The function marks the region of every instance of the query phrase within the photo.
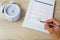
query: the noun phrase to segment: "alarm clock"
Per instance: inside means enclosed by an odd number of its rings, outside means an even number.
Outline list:
[[[21,10],[20,6],[17,5],[15,1],[11,1],[6,5],[5,5],[0,9],[2,9],[2,13],[4,13],[5,18],[9,21],[16,21],[20,18],[21,14]]]

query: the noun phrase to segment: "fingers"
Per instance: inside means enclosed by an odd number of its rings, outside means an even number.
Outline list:
[[[51,22],[55,23],[56,25],[60,25],[59,24],[56,20],[52,19],[48,19],[50,20],[45,21],[45,29],[50,30],[50,29],[53,30],[57,28],[55,27],[53,27],[51,28],[48,23]]]
[[[52,22],[52,20],[48,20],[46,21],[45,22],[45,29],[50,29],[51,28],[48,23],[51,22]]]
[[[54,39],[56,38],[57,40],[57,37],[60,37],[60,32],[59,34],[60,28],[53,27],[49,26],[49,24],[47,23],[52,22],[56,24],[56,25],[60,25],[60,23],[54,19],[48,19],[50,20],[46,20],[45,23],[45,29],[47,29],[51,35],[52,35]]]
[[[49,29],[49,24],[48,26],[47,22],[45,22],[45,29]]]
[[[50,19],[46,21],[45,22],[45,29],[46,29],[50,32],[59,28],[55,27],[53,27],[51,28],[48,23],[51,22],[55,23],[56,25],[60,25],[59,22],[58,22],[54,19]]]
[[[51,28],[45,21],[45,29],[46,29],[51,33],[53,33],[54,29],[55,28]]]
[[[56,24],[56,25],[60,25],[59,21],[58,23],[57,20],[53,19],[50,19],[45,22],[52,22]]]
[[[45,24],[45,29],[49,30],[52,29],[46,21]]]
[[[57,20],[53,19],[52,18],[53,23],[57,24],[55,25],[60,25],[60,24]]]

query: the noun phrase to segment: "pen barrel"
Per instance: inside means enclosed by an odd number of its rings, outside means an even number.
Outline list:
[[[51,22],[49,22],[48,25],[52,27],[55,27],[60,28],[60,25],[56,25],[55,23]],[[40,22],[45,23],[44,21],[40,21]]]
[[[50,25],[48,26],[60,28],[60,25],[57,25],[53,23],[47,23]]]

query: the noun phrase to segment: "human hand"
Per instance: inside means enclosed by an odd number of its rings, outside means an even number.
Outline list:
[[[60,23],[54,19],[49,19],[51,20],[47,20],[45,23],[45,29],[47,29],[53,38],[55,40],[59,40],[60,38],[60,28],[56,27],[53,27],[49,26],[48,22],[49,23],[52,22],[57,25],[60,25]]]

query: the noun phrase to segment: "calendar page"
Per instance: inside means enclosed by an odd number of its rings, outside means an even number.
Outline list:
[[[53,14],[54,8],[55,0],[30,0],[30,2],[28,6],[27,10],[23,24],[23,28],[24,27],[32,29],[39,31],[41,31],[47,33],[48,33],[48,31],[44,29],[44,23],[40,22],[42,21],[46,21],[48,19],[52,19],[53,18]]]

